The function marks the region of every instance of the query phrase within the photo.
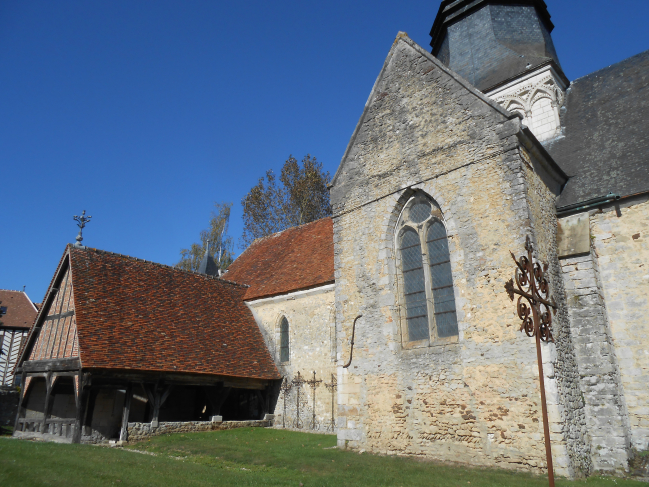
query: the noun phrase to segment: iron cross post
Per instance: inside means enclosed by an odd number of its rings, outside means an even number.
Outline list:
[[[312,390],[312,416],[311,429],[314,430],[317,428],[316,413],[316,388],[323,380],[316,380],[316,371],[313,371],[313,380],[308,380],[304,381],[311,386]]]
[[[541,398],[544,433],[549,483],[550,487],[554,487],[554,478],[545,389],[541,349],[541,341],[548,342],[554,342],[551,329],[552,321],[551,309],[556,312],[557,307],[550,295],[549,284],[545,276],[549,264],[536,261],[533,257],[533,247],[528,235],[525,246],[527,256],[523,255],[517,260],[514,254],[510,252],[517,266],[514,277],[505,284],[505,288],[511,300],[514,301],[514,295],[519,295],[517,306],[517,313],[522,322],[520,331],[525,331],[528,337],[535,337]]]

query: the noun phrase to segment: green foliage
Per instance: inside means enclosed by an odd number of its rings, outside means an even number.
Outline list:
[[[184,270],[197,271],[199,267],[206,250],[208,238],[210,242],[210,252],[220,269],[225,271],[234,259],[232,238],[228,234],[228,227],[232,203],[222,203],[214,203],[215,208],[211,216],[208,229],[200,232],[200,243],[193,243],[189,249],[183,249],[180,251],[181,259],[175,266]]]
[[[91,487],[109,485],[168,486],[300,486],[374,486],[499,487],[510,486],[547,487],[547,477],[506,470],[473,468],[465,465],[444,464],[413,458],[373,455],[335,449],[336,437],[332,435],[312,434],[261,428],[243,428],[233,430],[160,436],[131,445],[127,449],[22,441],[0,438],[0,486],[25,486],[38,485]],[[556,486],[625,487],[643,487],[645,483],[620,478],[592,477],[587,480],[572,481],[557,479]]]
[[[310,222],[328,216],[332,213],[327,186],[331,179],[329,172],[323,172],[322,164],[309,154],[302,159],[301,165],[292,155],[285,162],[282,168],[278,183],[272,169],[267,172],[242,200],[244,228],[241,240],[242,247],[246,247],[256,239],[281,231],[287,228]]]

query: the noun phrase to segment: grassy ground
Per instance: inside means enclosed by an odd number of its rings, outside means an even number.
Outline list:
[[[546,486],[547,478],[499,470],[442,465],[413,459],[360,454],[335,449],[335,437],[256,428],[216,432],[169,435],[155,438],[122,449],[23,441],[0,438],[0,486],[102,486],[107,485],[130,486],[251,486],[255,485],[274,486],[462,486],[474,487],[513,486]],[[598,486],[645,487],[646,483],[617,479],[591,478],[586,481],[558,480],[557,486]]]

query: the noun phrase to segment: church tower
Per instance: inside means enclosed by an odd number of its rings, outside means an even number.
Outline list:
[[[430,33],[432,53],[443,63],[507,109],[522,114],[525,123],[541,142],[555,137],[560,132],[559,111],[568,82],[561,68],[551,36],[553,25],[544,0],[443,0]]]

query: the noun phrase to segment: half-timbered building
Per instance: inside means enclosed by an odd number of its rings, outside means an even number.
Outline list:
[[[224,420],[259,419],[274,408],[280,376],[251,313],[242,300],[248,287],[209,275],[189,272],[134,258],[94,249],[67,246],[21,356],[19,371],[24,385],[13,436],[42,438],[71,442],[92,442],[127,438],[128,422],[149,422],[154,429],[160,422],[208,420],[216,416]]]
[[[14,370],[20,350],[38,311],[36,307],[24,291],[0,290],[0,386],[9,387],[14,386],[15,382]]]

